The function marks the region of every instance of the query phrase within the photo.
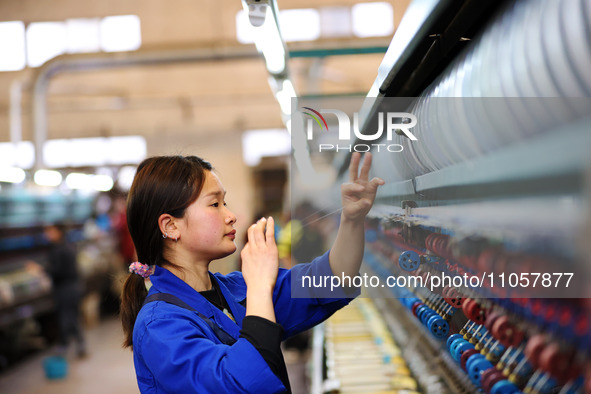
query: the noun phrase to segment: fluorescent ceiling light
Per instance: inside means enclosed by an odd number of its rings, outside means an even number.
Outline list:
[[[34,181],[37,185],[44,186],[57,186],[61,184],[63,178],[60,172],[51,170],[37,170],[34,175]]]
[[[25,46],[25,29],[23,21],[11,21],[9,22],[0,22],[0,71],[15,71],[23,69],[26,65]]]
[[[31,141],[22,141],[16,144],[14,143],[0,143],[0,167],[12,167],[12,166],[26,169],[33,168],[35,157],[34,147]]]
[[[89,18],[87,19],[79,18],[77,19],[70,19],[66,20],[67,41],[66,45],[68,53],[77,53],[100,52],[100,21],[96,18]]]
[[[120,16],[112,16],[103,18],[100,24],[100,44],[102,49],[107,52],[127,51],[136,50],[141,47],[141,29],[140,20],[137,15],[122,15]]]
[[[353,32],[356,36],[361,37],[388,36],[393,34],[394,28],[394,19],[392,5],[386,2],[373,2],[371,3],[361,3],[353,6],[352,11]]]
[[[66,49],[66,30],[65,23],[61,22],[38,22],[29,24],[26,32],[27,46],[27,62],[30,67],[36,67],[40,66],[49,60],[61,54],[65,53]]]
[[[113,179],[107,175],[93,175],[81,173],[70,173],[65,180],[66,184],[70,189],[74,189],[90,191],[108,191],[112,189],[113,185]]]
[[[319,9],[320,19],[320,35],[325,38],[334,37],[348,37],[352,35],[351,12],[351,8],[346,6],[332,6],[328,7],[322,7]]]
[[[66,186],[72,189],[81,189],[86,190],[91,189],[89,176],[87,174],[79,173],[71,173],[67,175],[65,180]]]
[[[263,157],[268,156],[276,156],[289,155],[291,152],[291,141],[289,133],[284,129],[268,129],[266,130],[252,130],[244,132],[242,136],[243,152],[243,161],[249,166],[254,166],[258,165]]]
[[[73,167],[92,166],[98,166],[102,165],[107,154],[107,149],[105,141],[107,138],[100,137],[96,138],[82,138],[69,140],[71,152],[60,152],[64,155],[69,158],[69,165]]]
[[[110,176],[106,175],[93,175],[91,181],[91,185],[94,190],[106,192],[112,189],[114,184],[113,180]]]
[[[139,163],[146,158],[147,152],[147,144],[145,138],[141,136],[123,136],[119,137],[110,137],[106,139],[106,156],[106,164],[126,164]]]
[[[43,148],[45,161],[46,165],[51,168],[74,167],[93,166],[97,166],[105,164],[106,151],[105,138],[83,138],[79,139],[67,139],[49,140],[45,143]]]
[[[21,183],[26,179],[26,174],[24,170],[20,168],[12,167],[5,167],[0,169],[0,182],[15,183]]]
[[[46,165],[51,168],[95,166],[129,164],[139,163],[146,157],[147,149],[145,138],[140,136],[121,136],[123,137],[63,139],[48,140],[44,145],[44,156]]]
[[[279,11],[279,24],[282,38],[285,42],[294,41],[307,41],[319,39],[321,29],[319,12],[314,9],[293,9]],[[256,28],[250,23],[248,13],[241,9],[236,15],[236,33],[238,42],[246,44],[255,42]],[[264,19],[266,24],[271,8],[267,6],[267,14]]]
[[[72,150],[70,146],[70,140],[63,139],[47,140],[43,146],[43,156],[45,161],[45,165],[50,168],[68,167],[70,162],[69,157]]]
[[[279,12],[279,23],[281,34],[285,42],[296,41],[309,41],[319,39],[321,30],[320,23],[320,16],[318,11],[314,9],[293,9],[291,10],[283,10]]]

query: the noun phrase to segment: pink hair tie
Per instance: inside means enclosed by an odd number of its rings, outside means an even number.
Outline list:
[[[153,268],[145,264],[143,264],[139,262],[134,262],[130,264],[129,268],[129,272],[132,273],[138,274],[140,276],[144,278],[148,278],[153,272]]]

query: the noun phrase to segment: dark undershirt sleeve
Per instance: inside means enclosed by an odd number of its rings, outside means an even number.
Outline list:
[[[274,373],[282,382],[289,392],[291,392],[287,372],[280,345],[283,334],[283,328],[282,326],[267,319],[257,316],[247,316],[243,319],[242,328],[240,332],[240,337],[247,339],[258,351]]]

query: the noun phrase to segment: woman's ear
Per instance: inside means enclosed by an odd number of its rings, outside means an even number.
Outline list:
[[[176,218],[169,214],[164,213],[160,215],[158,219],[158,223],[160,231],[162,234],[163,238],[169,238],[173,240],[177,240],[180,236],[180,231],[177,225],[178,218]]]

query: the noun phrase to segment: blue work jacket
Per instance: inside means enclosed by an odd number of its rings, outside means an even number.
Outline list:
[[[162,301],[147,302],[138,314],[133,333],[133,350],[135,367],[139,388],[142,393],[272,393],[283,392],[285,388],[279,378],[274,374],[258,351],[248,340],[239,337],[245,312],[246,285],[241,272],[234,272],[227,275],[216,273],[215,277],[236,321],[232,320],[187,284],[167,270],[157,266],[154,274],[150,276],[152,284],[149,295],[160,292],[174,295],[214,322],[237,340],[231,347],[222,343],[208,324],[194,312]],[[332,276],[327,252],[310,263],[297,265],[290,270],[280,269],[274,290],[273,299],[277,323],[283,325],[285,338],[304,331],[323,321],[349,302],[358,292],[346,298],[342,290],[338,297],[326,298],[328,289],[312,289],[311,298],[302,297],[302,290],[296,292],[298,298],[292,296],[292,286],[300,286],[303,276],[318,276],[322,278]]]

